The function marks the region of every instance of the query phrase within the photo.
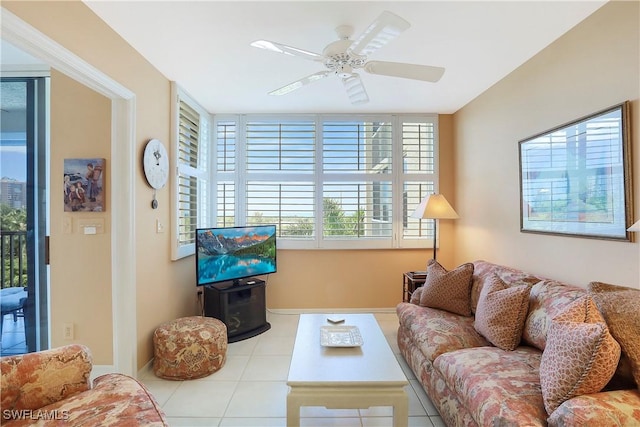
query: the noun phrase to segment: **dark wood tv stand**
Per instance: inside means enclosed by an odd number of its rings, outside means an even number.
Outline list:
[[[270,329],[271,325],[266,321],[265,281],[254,278],[246,278],[236,283],[226,282],[204,286],[204,310],[205,316],[220,319],[227,327],[228,342],[235,342],[256,336]]]

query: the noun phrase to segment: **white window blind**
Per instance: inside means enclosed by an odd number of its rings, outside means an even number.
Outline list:
[[[322,201],[323,237],[324,241],[380,239],[391,240],[393,234],[392,209],[392,185],[391,176],[392,170],[393,125],[390,121],[362,120],[354,120],[346,117],[342,120],[323,121],[322,146],[323,157],[322,172],[323,194]]]
[[[235,171],[236,147],[236,122],[219,122],[216,127],[217,137],[217,155],[216,159],[218,171]]]
[[[294,122],[281,122],[249,121],[246,125],[246,169],[248,173],[277,171],[286,173],[301,172],[313,172],[315,164],[315,123],[306,121]]]
[[[348,183],[328,182],[323,185],[323,234],[325,238],[341,239],[391,238],[392,234],[392,222],[391,218],[392,200],[392,185],[390,181],[381,182],[360,182]]]
[[[259,120],[253,119],[246,122],[245,144],[246,148],[245,175],[247,179],[245,186],[245,222],[249,224],[276,224],[279,236],[298,240],[311,239],[315,236],[314,212],[315,196],[314,174],[316,153],[316,123],[312,120]]]
[[[216,227],[227,227],[235,225],[235,184],[232,182],[217,182],[217,199],[216,222],[215,220]]]
[[[432,122],[408,121],[402,123],[403,183],[402,193],[403,197],[402,205],[403,211],[402,217],[403,225],[402,229],[403,237],[407,239],[420,239],[426,237],[433,239],[433,221],[417,219],[410,217],[414,210],[424,197],[436,191],[436,124]]]
[[[323,123],[323,139],[322,143],[323,151],[323,170],[327,173],[335,172],[358,173],[392,173],[390,162],[392,150],[392,123],[362,122],[350,122],[332,121]]]
[[[435,123],[403,122],[402,127],[403,167],[404,172],[411,173],[434,173],[435,167]]]
[[[431,238],[432,225],[409,217],[422,198],[437,188],[437,116],[428,116],[415,120],[411,117],[381,115],[368,117],[315,115],[297,117],[225,116],[216,119],[216,164],[217,194],[216,201],[219,225],[276,224],[282,248],[363,248],[425,246],[418,239]]]
[[[174,141],[173,145],[176,165],[176,176],[173,195],[172,235],[174,243],[172,250],[172,259],[178,259],[194,253],[195,249],[195,236],[196,228],[205,221],[209,214],[208,207],[210,200],[208,192],[210,178],[207,171],[209,158],[208,151],[209,118],[207,113],[174,84],[172,86],[175,102],[173,125]]]
[[[178,215],[179,219],[178,230],[178,245],[189,245],[195,243],[195,231],[197,227],[198,207],[198,199],[197,195],[198,185],[197,175],[192,173],[198,169],[198,163],[200,124],[200,119],[198,113],[185,102],[180,99],[179,112],[178,175]]]
[[[273,182],[256,180],[247,182],[246,201],[247,223],[252,225],[263,224],[277,224],[278,236],[296,239],[309,239],[315,236],[315,227],[313,221],[314,213],[315,185],[311,182]]]

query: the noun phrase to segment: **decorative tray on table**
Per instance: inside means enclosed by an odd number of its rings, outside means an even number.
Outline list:
[[[321,345],[327,347],[360,347],[363,343],[362,337],[357,326],[343,325],[333,325],[331,326],[321,326],[320,331],[320,337]]]

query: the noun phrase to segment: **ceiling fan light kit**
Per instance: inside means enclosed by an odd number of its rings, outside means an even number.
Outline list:
[[[353,41],[349,39],[353,33],[353,27],[345,25],[339,26],[335,30],[340,40],[331,43],[325,47],[322,55],[302,49],[266,40],[257,40],[250,45],[261,49],[323,63],[328,70],[312,74],[270,92],[269,95],[285,95],[302,87],[330,76],[336,76],[342,79],[343,85],[352,104],[357,105],[367,103],[369,98],[359,75],[353,70],[362,69],[367,73],[430,82],[438,82],[446,69],[439,67],[395,62],[375,61],[367,61],[367,56],[383,47],[411,26],[407,21],[389,11],[384,11],[364,32]]]

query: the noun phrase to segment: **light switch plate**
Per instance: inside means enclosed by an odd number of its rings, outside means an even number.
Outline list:
[[[84,234],[104,234],[104,218],[78,218],[77,221],[79,230]]]

